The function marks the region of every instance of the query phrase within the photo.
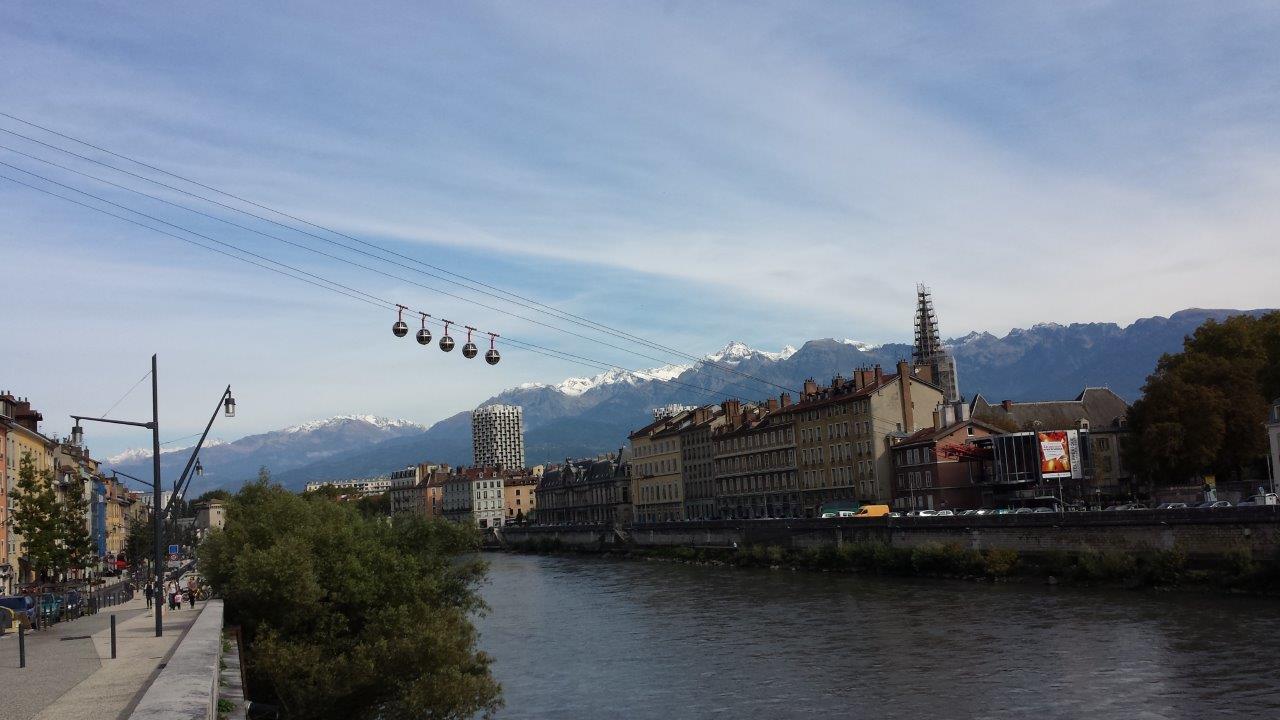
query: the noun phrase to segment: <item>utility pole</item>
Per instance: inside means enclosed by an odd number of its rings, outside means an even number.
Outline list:
[[[163,577],[165,565],[163,551],[163,514],[161,508],[161,467],[158,410],[157,356],[153,354],[151,361],[152,365],[151,376],[153,396],[152,400],[153,418],[151,426],[153,433],[153,483],[152,494],[153,498],[154,548],[153,558],[155,566],[154,582],[155,586],[154,593],[155,633],[156,637],[162,637],[163,633],[162,617]]]

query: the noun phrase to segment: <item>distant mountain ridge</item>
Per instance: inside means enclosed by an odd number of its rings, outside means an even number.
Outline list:
[[[555,384],[528,383],[509,389],[479,404],[514,404],[524,407],[526,456],[530,465],[615,450],[625,443],[628,432],[648,422],[651,409],[669,404],[703,404],[729,397],[756,400],[779,395],[779,387],[799,388],[809,376],[823,383],[858,366],[879,364],[887,368],[910,356],[913,347],[904,343],[873,345],[849,339],[819,339],[777,352],[761,351],[735,341],[708,357],[710,362],[630,372],[615,371]],[[989,333],[972,333],[946,341],[956,358],[962,394],[970,398],[979,392],[991,401],[1071,398],[1087,386],[1106,386],[1132,403],[1161,354],[1180,350],[1183,339],[1205,321],[1243,313],[1259,315],[1267,310],[1188,309],[1166,317],[1145,318],[1123,328],[1115,323],[1039,324],[998,337]],[[346,422],[297,433],[304,441],[296,445],[281,440],[289,431],[253,436],[204,451],[201,458],[208,472],[201,487],[236,486],[265,464],[284,485],[297,489],[310,480],[376,475],[427,460],[459,465],[470,464],[470,412],[462,412],[424,428],[405,421],[379,426],[345,416]],[[712,363],[727,365],[762,382],[718,369]],[[319,445],[312,436],[329,428]],[[168,468],[168,452],[161,459]]]

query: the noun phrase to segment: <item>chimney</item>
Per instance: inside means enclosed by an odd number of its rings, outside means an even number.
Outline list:
[[[1001,401],[1001,405],[1005,412],[1011,412],[1012,401],[1007,399]]]
[[[932,413],[933,427],[939,429],[945,426],[942,419],[939,409],[935,409]]]
[[[737,400],[725,400],[721,405],[723,411],[726,417],[728,426],[732,427],[738,424],[741,411],[741,403]]]
[[[774,398],[769,398],[767,401],[767,411],[772,412],[779,410],[779,400]]]
[[[838,390],[844,383],[844,379],[841,374],[837,374],[837,375],[833,377],[831,384],[831,390],[834,392]]]
[[[791,398],[790,394],[785,392],[780,394],[779,398],[780,406],[783,408],[788,408],[791,404]]]
[[[879,385],[883,377],[882,367],[877,363],[873,368],[874,372],[874,384]]]
[[[806,398],[817,394],[817,385],[813,378],[809,378],[804,381],[803,392]]]
[[[967,422],[970,418],[970,407],[962,400],[957,400],[954,405],[955,416],[958,422]]]
[[[897,363],[900,400],[904,432],[913,432],[915,428],[911,392],[911,377],[908,372],[908,366],[905,360]]]

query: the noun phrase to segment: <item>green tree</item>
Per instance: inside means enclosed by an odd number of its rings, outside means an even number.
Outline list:
[[[199,549],[202,570],[215,590],[225,598],[228,621],[241,626],[246,638],[250,687],[260,696],[268,692],[293,718],[473,718],[477,713],[492,714],[500,705],[499,688],[489,672],[490,659],[475,648],[476,634],[469,615],[483,607],[474,589],[485,568],[475,556],[480,536],[470,527],[408,515],[387,520],[363,516],[353,503],[337,503],[319,493],[296,495],[268,482],[266,477],[247,485],[228,503],[226,528],[211,533]]]
[[[90,566],[98,558],[98,549],[89,527],[89,504],[84,492],[84,484],[80,482],[72,482],[64,491],[58,508],[57,529],[59,551],[55,571],[62,575],[72,568],[82,568]]]
[[[71,482],[60,499],[51,470],[37,471],[31,452],[24,452],[19,463],[19,478],[13,495],[14,505],[12,516],[15,533],[21,535],[29,565],[41,581],[63,579],[69,569],[87,567],[96,557],[96,547],[88,528],[88,505],[84,496],[82,483]]]
[[[153,541],[154,535],[153,522],[149,519],[131,518],[128,525],[125,548],[126,556],[132,567],[136,569],[144,565],[147,559],[152,558],[154,551]]]
[[[1185,340],[1183,352],[1163,355],[1129,414],[1131,434],[1125,449],[1126,459],[1132,469],[1158,483],[1179,483],[1202,473],[1238,478],[1264,454],[1267,443],[1263,426],[1269,400],[1280,392],[1280,312],[1272,312],[1257,318],[1245,315],[1234,316],[1220,323],[1210,319]]]

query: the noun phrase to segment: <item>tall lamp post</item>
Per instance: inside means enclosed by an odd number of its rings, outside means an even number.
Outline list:
[[[151,430],[153,446],[152,464],[153,478],[151,482],[154,545],[153,550],[155,614],[155,637],[163,637],[162,611],[164,555],[163,538],[165,516],[173,505],[173,496],[165,507],[161,509],[161,468],[158,410],[157,356],[153,354],[151,361],[152,409],[153,413],[151,422],[141,422],[73,415],[76,425],[73,431],[73,438],[83,438],[83,430],[79,427],[82,421],[100,422],[146,428]],[[220,398],[218,407],[197,444],[175,488],[175,497],[180,489],[184,489],[194,462],[217,414],[217,410],[224,410],[229,418],[235,415],[235,403],[228,386]]]

